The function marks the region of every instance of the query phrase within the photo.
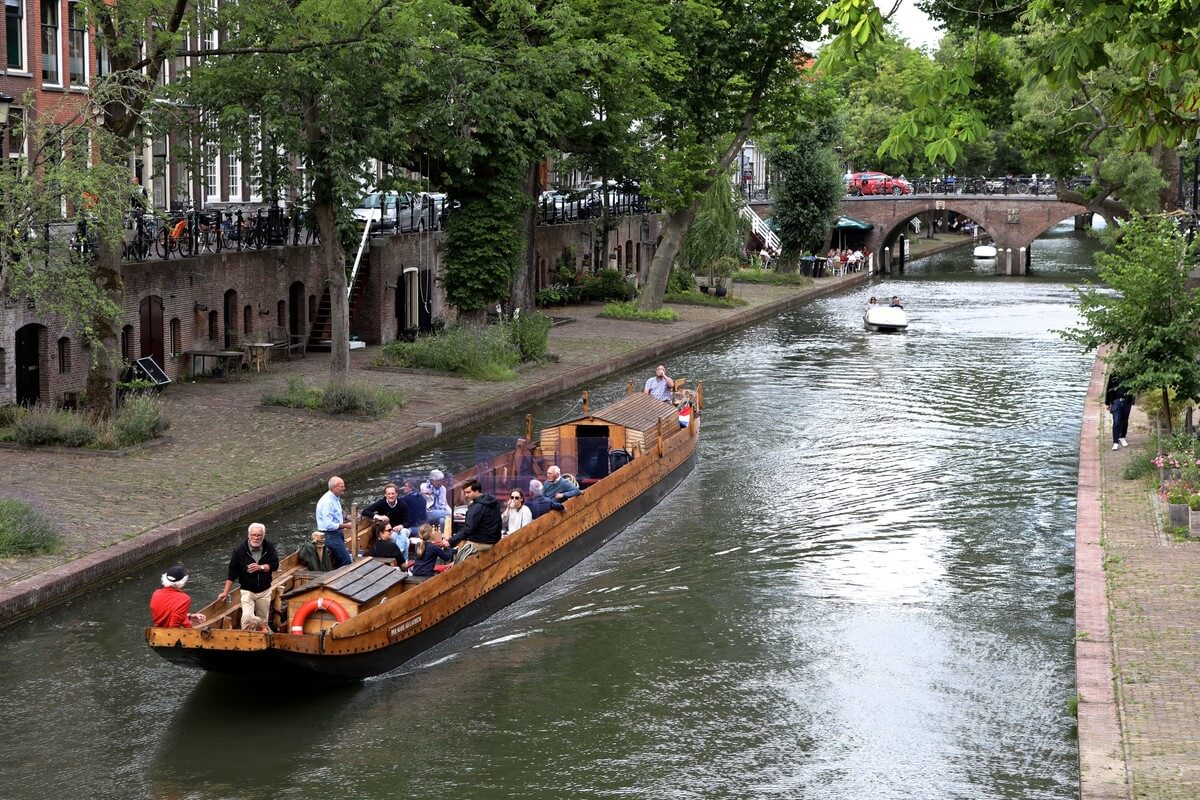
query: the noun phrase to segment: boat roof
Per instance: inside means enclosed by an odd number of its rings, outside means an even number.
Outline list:
[[[373,599],[405,579],[405,573],[396,569],[387,559],[371,559],[358,561],[333,571],[322,574],[287,594],[291,595],[311,591],[317,588],[326,588],[359,603]]]
[[[626,397],[608,406],[593,412],[589,416],[583,417],[566,424],[572,424],[587,420],[599,420],[637,430],[646,430],[656,425],[661,418],[676,418],[679,412],[673,405],[642,393],[637,393]]]

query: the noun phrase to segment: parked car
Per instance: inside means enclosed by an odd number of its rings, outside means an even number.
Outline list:
[[[902,177],[896,178],[881,172],[857,172],[849,175],[846,179],[846,189],[848,194],[857,195],[879,195],[888,194],[895,195],[910,194],[914,191],[912,184]]]
[[[581,198],[577,195],[570,194],[555,190],[548,190],[541,193],[538,200],[538,213],[541,220],[547,223],[554,223],[572,221],[579,217],[581,204]]]
[[[385,231],[401,233],[422,231],[439,227],[446,195],[439,193],[421,192],[373,191],[364,196],[352,213],[354,219],[361,222],[371,221],[373,231]]]

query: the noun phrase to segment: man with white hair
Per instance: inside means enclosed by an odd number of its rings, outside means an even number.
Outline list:
[[[567,480],[563,479],[561,469],[556,465],[552,465],[547,470],[547,481],[543,488],[542,494],[548,499],[561,502],[581,494],[581,488]]]
[[[319,500],[316,506],[316,530],[324,532],[326,547],[333,553],[336,568],[351,562],[351,557],[346,547],[344,531],[353,525],[344,519],[340,498],[345,491],[345,481],[336,475],[328,480],[328,490]]]
[[[260,523],[252,523],[248,528],[246,540],[239,543],[232,551],[223,590],[217,597],[218,602],[223,602],[230,594],[235,580],[240,586],[239,597],[243,620],[252,615],[269,620],[271,600],[271,586],[273,575],[279,570],[279,557],[274,545],[265,538],[266,526]]]
[[[161,576],[162,588],[157,589],[153,594],[150,603],[153,627],[192,627],[193,622],[199,624],[206,621],[206,616],[201,613],[189,613],[191,601],[190,596],[182,591],[188,580],[186,569],[181,565],[175,565]]]
[[[531,519],[536,519],[543,514],[551,510],[563,511],[565,507],[562,503],[543,496],[544,485],[541,481],[534,479],[529,482],[529,491],[524,502],[531,514]]]
[[[427,521],[436,528],[441,527],[445,518],[450,515],[451,511],[448,503],[447,488],[444,482],[444,475],[441,470],[435,469],[429,473],[428,480],[421,485],[421,493],[427,497]]]

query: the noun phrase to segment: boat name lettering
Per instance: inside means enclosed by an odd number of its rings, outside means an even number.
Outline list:
[[[393,638],[398,636],[405,631],[414,627],[420,623],[422,618],[419,614],[391,628],[388,635]]]

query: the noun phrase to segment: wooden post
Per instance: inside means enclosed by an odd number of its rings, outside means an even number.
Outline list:
[[[627,383],[626,390],[627,396],[631,396],[634,390],[633,381],[629,380]]]
[[[358,517],[358,508],[356,503],[352,503],[350,515],[351,524],[350,533],[350,550],[351,562],[357,559]]]
[[[662,417],[659,417],[657,424],[657,453],[659,458],[662,458],[664,454],[664,441],[663,434]]]
[[[589,397],[589,392],[585,389],[582,394],[582,411],[585,416],[590,416]]]
[[[525,418],[525,438],[528,446],[532,448],[533,440],[533,419],[531,414],[527,414]]]
[[[702,408],[703,402],[703,381],[699,381],[697,384],[696,395],[696,410],[698,411]]]

